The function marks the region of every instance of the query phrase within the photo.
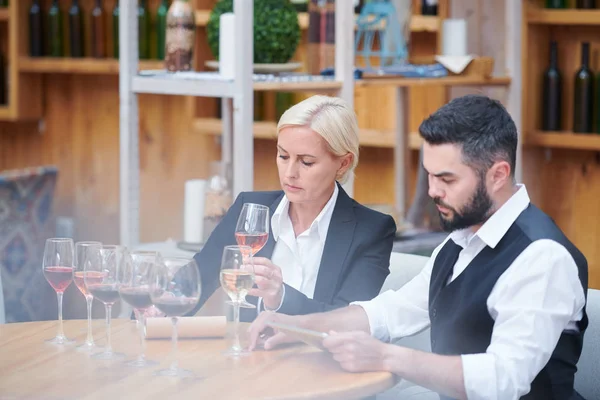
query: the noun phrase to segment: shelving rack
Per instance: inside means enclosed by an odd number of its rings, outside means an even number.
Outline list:
[[[139,243],[139,159],[137,94],[144,93],[222,98],[222,119],[204,119],[193,124],[195,129],[208,134],[223,132],[222,159],[233,163],[233,185],[234,197],[242,191],[252,190],[253,174],[253,137],[275,137],[274,123],[253,121],[253,91],[296,91],[325,92],[336,95],[353,104],[355,86],[372,86],[381,85],[394,86],[396,91],[397,124],[395,132],[361,131],[361,143],[380,147],[394,147],[396,208],[400,215],[404,215],[407,193],[406,186],[407,150],[421,147],[419,137],[408,132],[407,88],[427,85],[458,86],[503,86],[509,89],[509,109],[520,131],[521,100],[520,81],[520,38],[521,0],[506,0],[507,76],[487,79],[475,79],[461,76],[433,79],[408,79],[396,77],[354,80],[354,14],[352,2],[345,0],[335,0],[336,17],[335,76],[328,80],[321,77],[317,82],[290,83],[256,81],[252,71],[253,45],[253,0],[234,0],[234,14],[245,16],[236,21],[235,47],[239,49],[234,80],[227,80],[212,72],[178,73],[174,75],[161,71],[138,71],[137,24],[136,3],[128,0],[119,0],[121,10],[119,43],[123,56],[119,62],[120,96],[120,226],[121,243],[131,246]],[[411,29],[435,31],[440,30],[440,20],[421,16],[411,21]],[[196,14],[196,25],[206,24],[208,14],[199,10]],[[307,15],[299,15],[299,24],[307,24]],[[352,195],[353,181],[344,187]],[[518,169],[517,180],[522,175]]]

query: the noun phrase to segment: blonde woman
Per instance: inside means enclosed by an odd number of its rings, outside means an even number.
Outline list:
[[[321,312],[344,306],[353,301],[370,300],[378,294],[389,272],[389,262],[396,226],[391,217],[362,206],[347,195],[341,185],[351,176],[358,162],[359,144],[357,118],[351,107],[341,99],[327,96],[313,96],[293,106],[283,114],[277,126],[276,163],[282,190],[270,192],[245,192],[240,194],[224,218],[195,257],[201,270],[203,289],[198,309],[219,285],[219,268],[223,247],[235,243],[234,233],[238,216],[244,203],[258,203],[270,208],[270,230],[268,243],[254,256],[256,284],[247,300],[258,305],[257,309],[246,309],[242,314],[242,320],[252,320],[261,310],[271,310],[293,315]]]

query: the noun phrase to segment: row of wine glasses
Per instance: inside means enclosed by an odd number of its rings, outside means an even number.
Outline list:
[[[137,359],[127,362],[131,366],[142,367],[157,364],[145,358],[144,321],[146,310],[153,306],[171,318],[173,325],[173,341],[174,361],[169,369],[157,371],[157,375],[184,376],[190,372],[178,369],[176,353],[177,345],[177,337],[176,326],[178,318],[192,310],[199,300],[201,284],[199,270],[193,258],[163,257],[156,251],[137,251],[129,252],[124,246],[114,245],[105,245],[99,242],[78,242],[75,246],[71,238],[51,238],[46,241],[42,266],[45,278],[57,293],[59,325],[57,335],[48,342],[62,345],[75,343],[64,335],[62,312],[63,294],[73,280],[86,299],[88,307],[88,335],[85,342],[79,348],[91,350],[95,347],[91,331],[91,304],[94,297],[105,305],[106,321],[106,344],[103,351],[92,355],[93,358],[110,360],[124,358],[125,354],[113,352],[111,344],[111,316],[112,306],[120,299],[132,306],[139,323],[141,346],[141,352]]]

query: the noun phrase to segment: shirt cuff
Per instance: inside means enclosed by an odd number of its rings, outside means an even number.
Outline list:
[[[359,301],[350,303],[350,305],[354,305],[362,307],[368,318],[371,336],[385,342],[389,342],[390,337],[386,319],[382,306],[378,305],[375,299],[368,301]]]
[[[468,400],[497,400],[497,380],[495,364],[495,356],[487,353],[480,353],[478,354],[470,354],[461,356],[464,384]]]
[[[262,311],[270,311],[277,312],[282,306],[284,301],[286,290],[285,285],[286,284],[282,285],[282,295],[281,300],[279,306],[275,309],[268,309],[264,304],[261,296],[258,300],[258,304],[257,311],[260,313],[262,307]]]

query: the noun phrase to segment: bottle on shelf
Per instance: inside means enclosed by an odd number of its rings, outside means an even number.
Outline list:
[[[594,0],[577,0],[576,3],[576,8],[579,9],[595,9],[596,7],[596,1]]]
[[[6,63],[4,55],[0,50],[0,105],[6,105],[8,101],[7,85],[7,81],[8,77],[5,63]]]
[[[117,1],[112,11],[112,37],[113,57],[117,59],[119,58],[119,15],[120,13],[119,8],[119,4]]]
[[[590,48],[588,42],[583,42],[581,50],[581,66],[575,75],[574,92],[573,130],[578,133],[587,133],[592,132],[593,122],[593,103],[594,77],[589,67],[589,56]]]
[[[550,58],[549,65],[545,72],[543,77],[542,110],[542,130],[547,131],[561,131],[562,93],[562,81],[560,72],[558,68],[557,45],[556,41],[550,42]]]
[[[29,28],[30,50],[30,57],[39,57],[43,56],[43,42],[44,44],[43,35],[43,15],[39,0],[33,0],[31,6],[29,10]]]
[[[365,5],[366,1],[367,0],[354,0],[354,10],[355,14],[360,14],[364,5]]]
[[[438,0],[422,0],[422,8],[421,6],[422,15],[436,16],[438,13]]]
[[[166,22],[169,5],[167,0],[162,0],[158,7],[156,17],[157,53],[157,59],[161,60],[165,60],[165,51],[166,45],[165,41],[166,35]]]
[[[72,0],[71,6],[69,10],[69,34],[70,56],[76,58],[84,57],[84,38],[83,13],[78,0]]]
[[[140,0],[138,8],[138,31],[139,53],[139,59],[150,59],[150,18],[146,0]]]
[[[308,10],[308,6],[309,0],[290,0],[290,2],[295,8],[297,12],[307,12]]]
[[[166,70],[171,72],[192,70],[193,51],[194,47],[196,27],[194,10],[189,3],[189,0],[174,0],[169,8],[167,15],[166,46],[165,66]]]
[[[567,8],[567,0],[546,0],[546,8],[553,9],[563,9]]]
[[[9,5],[9,1],[7,0],[0,0],[0,7],[8,7]]]
[[[105,58],[107,51],[106,47],[105,14],[102,4],[102,0],[96,0],[95,5],[91,13],[91,56],[95,58]]]
[[[58,0],[53,0],[53,1],[48,11],[48,30],[47,34],[48,38],[48,55],[52,57],[62,57],[64,54],[63,29],[63,19],[62,12],[59,5]]]

